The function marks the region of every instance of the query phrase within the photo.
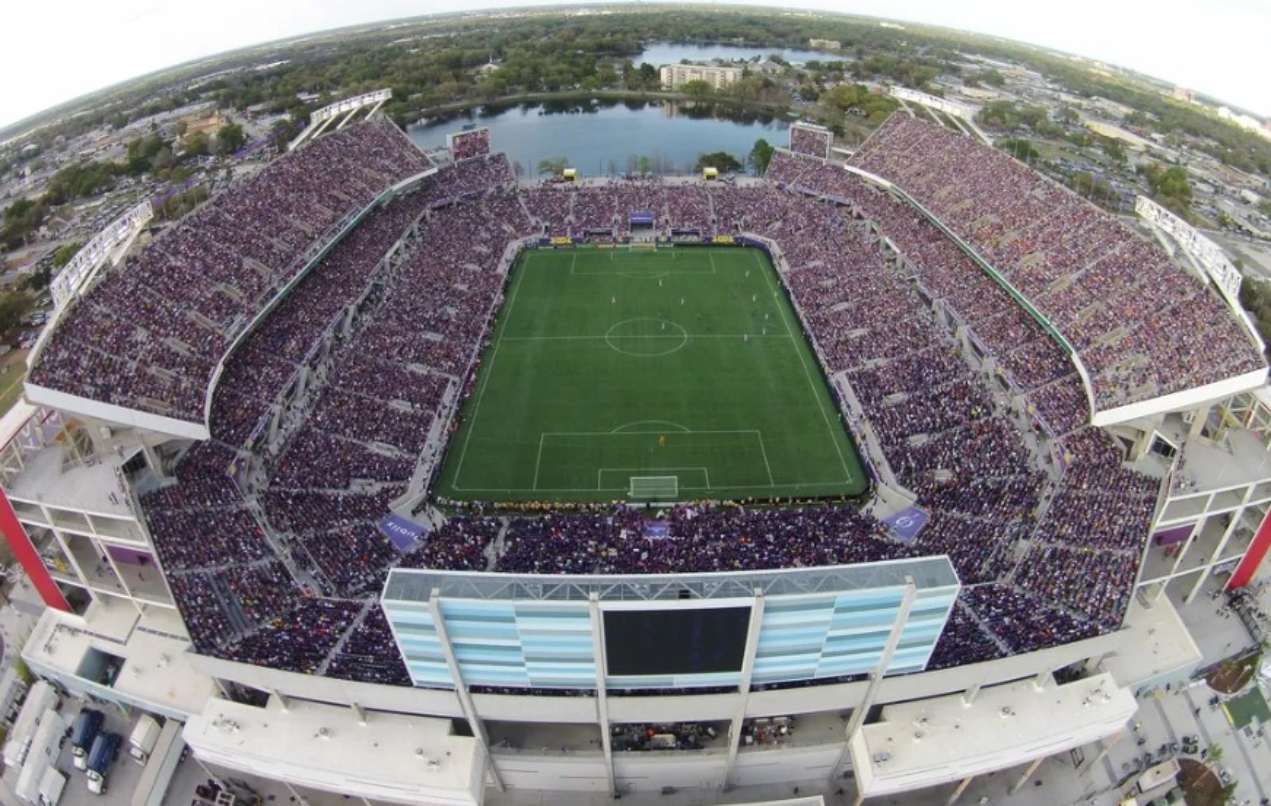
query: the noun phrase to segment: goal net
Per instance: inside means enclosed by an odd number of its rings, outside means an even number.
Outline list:
[[[630,485],[629,494],[630,498],[668,500],[674,500],[678,495],[678,476],[633,476],[629,478]]]

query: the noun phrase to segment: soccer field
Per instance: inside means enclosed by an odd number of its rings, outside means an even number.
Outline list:
[[[458,500],[640,501],[855,495],[866,489],[866,479],[853,444],[831,400],[825,380],[765,254],[758,249],[681,247],[652,250],[605,249],[529,250],[518,261],[473,393],[461,410],[462,426],[451,439],[436,493]]]

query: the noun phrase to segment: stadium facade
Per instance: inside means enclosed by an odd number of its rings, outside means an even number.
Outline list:
[[[71,691],[185,722],[184,741],[212,767],[392,803],[480,803],[489,788],[623,792],[841,780],[851,772],[860,799],[950,784],[1016,766],[1028,777],[1044,757],[1115,738],[1136,710],[1135,695],[1187,678],[1202,660],[1178,613],[1219,573],[1232,588],[1251,581],[1271,543],[1271,404],[1261,343],[1232,299],[1214,253],[1184,266],[1165,250],[1198,250],[1191,233],[1130,230],[970,137],[897,115],[845,164],[831,162],[829,132],[799,125],[762,182],[656,181],[518,186],[483,129],[451,140],[452,159],[424,157],[387,121],[345,122],[384,97],[375,93],[331,111],[291,152],[112,266],[110,249],[84,260],[32,356],[25,397],[2,421],[0,528],[48,607],[21,653],[32,670]],[[518,252],[588,242],[615,249],[644,238],[648,211],[661,244],[750,244],[770,253],[874,478],[866,499],[773,507],[687,504],[656,525],[615,511],[465,509],[429,495]],[[937,186],[945,169],[1001,205],[979,210]],[[1180,297],[1155,308],[1122,280],[1121,264]],[[678,543],[690,547],[669,571],[649,560]],[[635,753],[628,736],[649,730],[659,743]]]

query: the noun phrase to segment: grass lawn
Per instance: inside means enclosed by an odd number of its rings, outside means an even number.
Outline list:
[[[1268,705],[1260,690],[1255,686],[1243,695],[1229,700],[1223,704],[1223,708],[1226,713],[1231,724],[1238,729],[1242,729],[1256,719],[1260,724],[1265,725],[1271,723],[1271,709]]]
[[[461,429],[451,439],[436,494],[458,500],[525,501],[679,500],[858,495],[868,486],[855,448],[833,404],[823,376],[765,254],[756,249],[679,247],[654,250],[598,249],[530,250],[518,261],[472,396],[464,404]]]

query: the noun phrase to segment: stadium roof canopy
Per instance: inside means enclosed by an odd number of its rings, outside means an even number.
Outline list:
[[[685,574],[621,575],[586,575],[514,574],[456,571],[440,571],[398,568],[391,571],[385,586],[383,598],[390,601],[427,602],[435,588],[445,598],[586,601],[594,591],[601,601],[653,601],[682,599],[686,590],[690,599],[714,599],[753,597],[757,588],[767,596],[838,592],[902,586],[911,578],[919,590],[958,586],[959,580],[947,556],[941,556],[861,564],[775,570]]]

